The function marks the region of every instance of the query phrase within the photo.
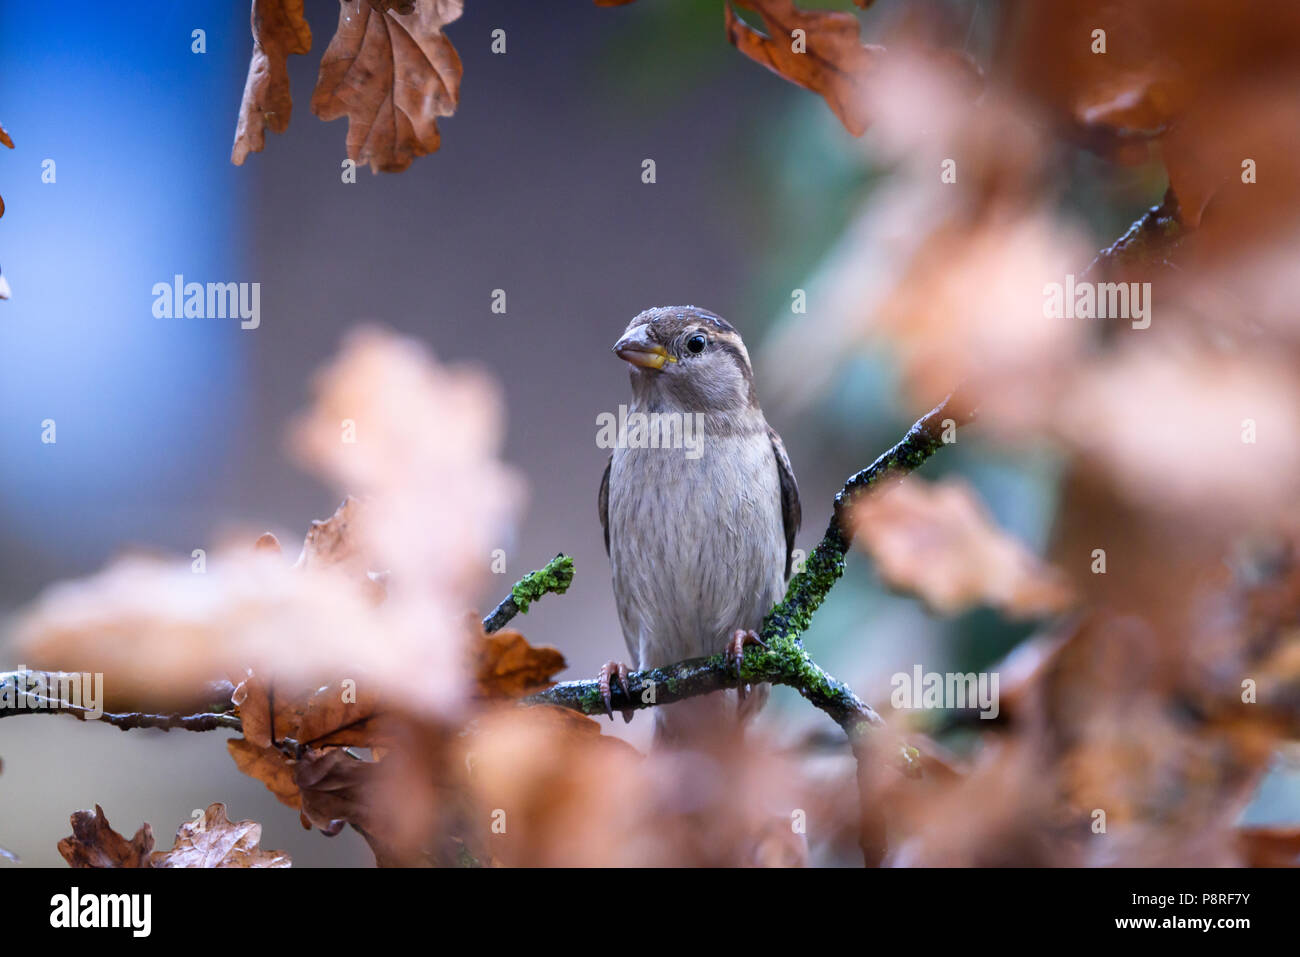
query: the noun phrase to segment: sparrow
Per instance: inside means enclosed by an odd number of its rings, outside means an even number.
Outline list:
[[[634,413],[658,414],[663,439],[689,434],[695,440],[688,449],[673,441],[633,441],[633,427],[615,443],[600,484],[598,506],[623,636],[638,671],[723,651],[736,666],[738,711],[716,694],[654,708],[656,745],[688,741],[701,724],[720,719],[729,711],[745,720],[761,708],[770,686],[760,685],[747,696],[739,678],[740,655],[748,644],[762,644],[756,632],[769,608],[784,595],[801,514],[796,481],[782,439],[767,423],[758,400],[750,358],[738,331],[721,316],[694,306],[651,308],[634,317],[613,347],[614,354],[629,364],[632,398],[626,421],[635,422]],[[599,680],[607,711],[612,719],[610,683],[616,679],[627,694],[628,668],[612,660],[601,669]]]

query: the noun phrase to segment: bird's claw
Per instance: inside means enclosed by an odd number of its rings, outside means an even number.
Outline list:
[[[727,645],[725,654],[728,667],[734,666],[735,672],[739,684],[739,693],[742,700],[745,696],[745,685],[741,678],[741,664],[745,647],[757,644],[765,649],[768,647],[754,630],[737,629],[733,634]]]
[[[605,663],[601,668],[598,675],[598,682],[605,709],[612,722],[613,718],[611,683],[615,679],[626,697],[631,698],[629,672],[628,667],[621,662],[611,660]],[[625,723],[630,722],[632,713],[629,708],[622,711]]]

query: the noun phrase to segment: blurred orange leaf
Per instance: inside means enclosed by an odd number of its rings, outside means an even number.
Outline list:
[[[364,516],[364,504],[357,498],[349,494],[327,520],[313,520],[304,540],[302,551],[296,563],[297,567],[324,566],[342,564],[355,566],[360,563],[359,571],[363,574],[368,571],[357,533]]]
[[[1286,827],[1246,827],[1238,829],[1237,833],[1239,845],[1245,858],[1245,865],[1251,867],[1300,867],[1300,827]]]
[[[854,519],[859,541],[873,557],[883,579],[893,587],[913,592],[942,614],[952,614],[983,602],[1016,617],[1044,616],[1065,609],[1071,595],[1062,577],[997,528],[970,488],[956,479],[927,484],[913,477],[897,487],[868,498],[855,508]]]
[[[1261,212],[1268,219],[1293,206],[1298,182],[1289,156],[1296,128],[1292,104],[1296,69],[1295,47],[1300,37],[1300,10],[1292,4],[1225,5],[1217,0],[1098,0],[1052,3],[1017,0],[1007,6],[1007,22],[1016,24],[1003,53],[1005,77],[1039,103],[1065,132],[1084,146],[1121,163],[1144,163],[1152,154],[1150,144],[1156,140],[1179,202],[1179,219],[1184,225],[1196,227],[1212,197],[1237,180],[1246,156],[1278,172],[1267,189],[1229,192],[1227,206],[1239,206],[1244,233],[1258,233]]]

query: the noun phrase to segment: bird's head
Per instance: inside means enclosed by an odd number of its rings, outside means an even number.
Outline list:
[[[758,408],[749,356],[741,337],[730,323],[709,311],[693,306],[651,308],[634,317],[612,351],[631,366],[632,389],[640,405],[683,411],[713,413],[738,413]]]

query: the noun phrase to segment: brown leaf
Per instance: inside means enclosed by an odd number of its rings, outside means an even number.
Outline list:
[[[306,54],[310,49],[312,40],[310,28],[303,15],[303,0],[253,0],[251,20],[254,43],[231,156],[234,165],[242,165],[250,152],[260,152],[265,146],[265,128],[281,134],[287,129],[290,120],[292,101],[287,65],[288,54]]]
[[[301,810],[301,797],[294,779],[294,762],[274,747],[260,747],[244,738],[232,738],[227,741],[227,747],[239,770],[243,773],[262,782],[284,804],[295,809]]]
[[[1179,218],[1186,226],[1196,226],[1213,194],[1224,191],[1229,221],[1249,237],[1260,237],[1265,222],[1289,219],[1299,183],[1289,159],[1296,127],[1291,105],[1296,81],[1296,45],[1300,38],[1300,10],[1292,4],[1226,5],[1216,0],[1148,0],[1140,2],[1041,3],[1017,0],[1005,10],[1008,25],[1001,75],[1044,108],[1043,114],[1085,147],[1123,163],[1145,163],[1156,140],[1179,201]],[[1247,191],[1240,190],[1240,162],[1248,156],[1277,173]],[[1093,30],[1105,30],[1106,51],[1097,53]],[[1171,30],[1173,21],[1186,26]]]
[[[1132,345],[1112,350],[1108,362],[1080,367],[1071,391],[1055,410],[1053,428],[1093,467],[1110,476],[1125,498],[1153,513],[1167,510],[1196,515],[1199,526],[1251,518],[1264,520],[1295,500],[1294,476],[1300,468],[1300,449],[1293,443],[1243,444],[1242,420],[1254,422],[1260,435],[1293,435],[1300,430],[1300,380],[1289,357],[1211,352],[1157,351]],[[1150,422],[1160,422],[1163,428],[1151,429]]]
[[[711,866],[794,865],[807,859],[807,842],[791,825],[791,810],[809,808],[805,791],[787,758],[754,739],[744,742],[727,733],[697,749],[654,749],[644,757],[624,740],[601,733],[601,723],[565,708],[504,706],[480,718],[471,732],[458,739],[473,805],[460,836],[473,858],[513,866]]]
[[[462,15],[462,0],[423,0],[412,13],[383,12],[364,0],[342,0],[337,30],[323,57],[311,110],[325,121],[348,116],[347,154],[355,163],[369,163],[373,171],[398,172],[407,168],[414,158],[434,152],[441,146],[436,117],[452,115],[458,105],[462,62],[441,28]]]
[[[349,532],[373,560],[370,569],[391,569],[390,602],[439,600],[459,614],[483,588],[484,564],[476,558],[498,541],[521,505],[523,483],[517,473],[498,462],[504,439],[505,404],[499,386],[475,367],[439,363],[423,343],[370,327],[350,334],[339,357],[318,374],[314,388],[317,398],[309,414],[299,419],[291,437],[297,457],[316,472],[365,500],[364,522],[351,522]],[[356,425],[355,443],[339,442],[339,423],[345,418]],[[431,609],[411,609],[413,621],[429,622]],[[464,640],[455,643],[456,662],[446,673],[462,665]],[[421,638],[421,647],[450,646],[447,641]],[[447,626],[465,638],[459,619],[447,619]]]
[[[851,13],[802,10],[791,0],[746,0],[742,5],[759,13],[769,33],[766,37],[738,19],[729,0],[725,8],[727,39],[748,57],[793,82],[823,96],[848,131],[855,136],[862,136],[870,122],[864,104],[864,81],[885,48],[861,43],[859,21]],[[803,30],[804,52],[796,52],[793,32]]]
[[[304,542],[303,547],[294,568],[321,568],[339,565],[362,582],[364,591],[376,605],[382,603],[387,596],[388,572],[371,572],[369,559],[363,544],[367,508],[365,502],[355,496],[348,495],[328,520],[313,520]]]
[[[306,700],[298,726],[296,738],[301,745],[316,748],[331,746],[371,747],[389,739],[384,726],[391,723],[392,709],[387,707],[363,686],[337,681],[318,689]]]
[[[262,835],[262,825],[252,821],[232,822],[228,819],[224,803],[214,803],[207,808],[202,821],[189,821],[178,827],[174,848],[164,852],[154,852],[150,866],[164,868],[266,868],[291,866],[291,860],[285,852],[264,850],[257,847]]]
[[[297,721],[296,716],[290,719],[285,706],[288,702],[276,702],[273,707],[270,688],[255,676],[250,676],[235,687],[231,700],[241,721],[245,738],[258,747],[267,748],[280,739],[293,736],[291,732],[296,729]]]
[[[279,542],[275,535],[269,531],[264,533],[254,542],[254,551],[264,551],[276,554],[281,554],[282,550]]]
[[[1260,827],[1240,827],[1237,831],[1238,843],[1244,857],[1246,867],[1300,867],[1300,828],[1289,826]]]
[[[73,834],[59,842],[58,850],[71,867],[78,868],[140,868],[149,866],[149,856],[154,846],[154,840],[150,826],[145,822],[129,842],[112,829],[100,806],[96,804],[94,813],[83,810],[70,815]]]
[[[1014,616],[1042,616],[1062,610],[1071,597],[1062,577],[997,528],[970,488],[958,480],[929,484],[913,477],[892,490],[869,497],[855,509],[854,520],[860,541],[873,558],[883,579],[893,587],[913,591],[940,613],[952,614],[976,604],[988,604]]]
[[[338,833],[348,822],[365,831],[374,830],[383,821],[375,806],[374,785],[378,763],[358,759],[344,750],[331,749],[323,751],[308,752],[294,766],[294,780],[301,793],[303,815],[323,832],[332,835]]]
[[[554,684],[553,676],[566,666],[565,658],[557,649],[549,646],[533,647],[519,632],[503,630],[490,635],[481,635],[476,646],[475,671],[479,696],[486,698],[517,698],[543,690]]]
[[[364,516],[364,504],[356,497],[348,495],[328,520],[313,520],[305,538],[302,551],[296,563],[297,567],[327,566],[342,564],[356,566],[356,570],[363,574],[368,570],[358,540],[357,529]]]
[[[245,738],[258,748],[267,748],[288,740],[305,747],[346,746],[371,747],[385,740],[383,725],[390,709],[385,707],[376,696],[349,679],[342,679],[308,690],[295,690],[269,684],[256,676],[249,676],[236,688],[232,697],[243,726]]]
[[[380,867],[407,867],[455,863],[455,857],[439,838],[442,804],[453,794],[450,768],[443,762],[446,734],[442,728],[406,726],[408,734],[398,752],[382,761],[364,761],[340,749],[306,752],[295,768],[295,778],[303,797],[303,818],[329,836],[338,833],[346,825],[352,825],[368,842]]]

